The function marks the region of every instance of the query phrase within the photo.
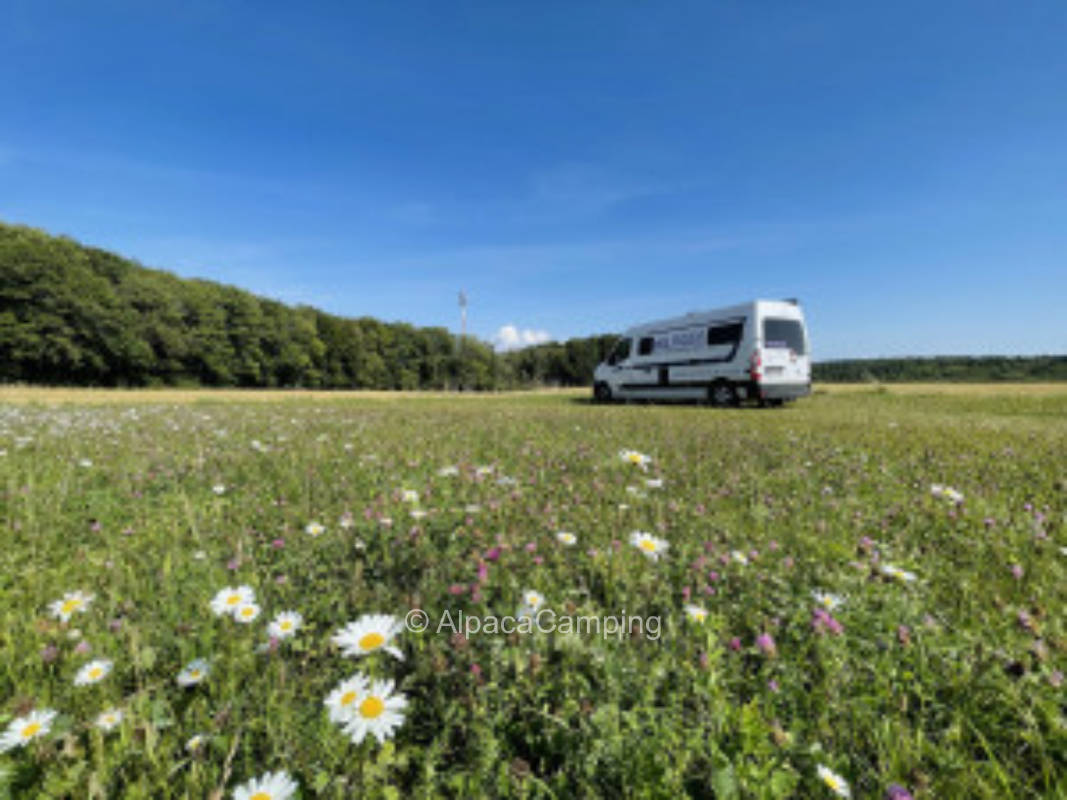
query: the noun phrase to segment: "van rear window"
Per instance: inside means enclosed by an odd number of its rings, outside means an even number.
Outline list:
[[[804,329],[801,322],[793,319],[765,318],[763,322],[763,343],[765,348],[774,348],[791,349],[799,355],[805,355]]]

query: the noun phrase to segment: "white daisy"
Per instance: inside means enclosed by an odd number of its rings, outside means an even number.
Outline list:
[[[294,796],[298,788],[297,784],[285,770],[272,773],[268,772],[235,788],[232,796],[233,800],[288,800]]]
[[[360,702],[366,694],[370,683],[363,675],[357,673],[338,684],[324,700],[324,704],[328,710],[330,721],[343,724],[353,719],[356,714]]]
[[[849,798],[851,795],[849,786],[843,777],[835,773],[826,766],[819,764],[817,767],[817,774],[820,780],[838,796],[844,798]]]
[[[902,569],[893,565],[887,563],[880,565],[879,569],[882,574],[890,578],[904,582],[910,583],[916,581],[916,574]]]
[[[535,590],[529,589],[524,589],[521,596],[522,601],[517,617],[531,617],[545,604],[545,599],[543,595]]]
[[[669,548],[669,542],[642,531],[633,531],[630,537],[630,543],[641,551],[645,556],[654,561],[658,560],[661,554],[665,553]]]
[[[645,482],[646,487],[652,489],[658,489],[663,487],[664,483],[663,479],[659,478],[654,479],[646,479]]]
[[[650,457],[635,450],[624,449],[619,452],[619,458],[623,461],[638,467],[646,471],[652,460]]]
[[[393,616],[380,614],[369,614],[349,623],[332,637],[331,641],[341,647],[343,655],[359,657],[380,649],[384,650],[398,659],[403,660],[403,654],[399,649],[389,644],[395,635],[404,629],[404,623]]]
[[[812,591],[812,596],[816,603],[831,612],[843,604],[844,600],[843,596],[819,591]]]
[[[416,490],[408,489],[403,489],[401,492],[401,498],[404,502],[413,503],[417,503],[419,500],[419,495]]]
[[[244,584],[235,588],[231,587],[225,587],[217,593],[210,603],[211,610],[218,616],[225,614],[234,614],[239,607],[254,602],[254,593],[251,587]]]
[[[225,484],[215,484],[212,488],[213,493],[218,496],[220,496],[224,494],[226,490]]]
[[[210,665],[205,659],[195,659],[187,664],[177,676],[176,681],[179,686],[186,687],[195,685],[201,683],[210,673]]]
[[[268,634],[272,637],[278,639],[283,639],[293,636],[297,630],[301,627],[303,620],[302,616],[299,612],[293,611],[284,611],[278,613],[268,626]]]
[[[310,521],[305,527],[305,532],[309,535],[316,537],[324,533],[326,529],[324,525],[316,521]]]
[[[741,550],[734,550],[730,552],[730,556],[733,561],[742,565],[746,565],[750,562],[748,558]]]
[[[369,734],[377,738],[380,743],[386,741],[404,721],[403,711],[408,703],[404,694],[393,693],[394,681],[373,681],[357,705],[353,717],[345,724],[344,731],[351,739],[353,743],[358,744]]]
[[[427,511],[420,509],[412,509],[409,513],[412,518],[417,520],[423,518],[427,516]]]
[[[256,603],[252,602],[241,604],[234,613],[234,617],[235,621],[245,624],[252,622],[259,616],[261,609]]]
[[[556,539],[561,543],[567,546],[573,546],[577,541],[577,537],[573,533],[564,531],[556,532]]]
[[[34,739],[45,736],[50,730],[52,722],[57,714],[55,710],[46,709],[30,711],[27,715],[16,718],[10,722],[7,729],[0,737],[0,752],[6,752],[20,746],[24,746]]]
[[[64,594],[63,598],[52,603],[49,607],[51,614],[62,621],[67,622],[75,612],[85,612],[94,598],[94,594],[90,594],[80,591],[69,592]]]
[[[338,524],[341,528],[346,530],[351,528],[354,526],[355,522],[351,512],[345,512],[341,517]]]
[[[203,734],[197,733],[188,739],[185,744],[185,750],[190,753],[195,753],[199,751],[207,741],[207,737]]]
[[[104,731],[108,732],[116,728],[121,722],[124,716],[122,710],[113,708],[102,712],[96,719],[95,724]]]
[[[78,686],[82,686],[94,684],[100,681],[110,673],[113,667],[113,663],[108,660],[99,659],[88,662],[79,670],[74,679],[74,685]]]
[[[453,465],[449,465],[441,468],[437,471],[437,475],[443,477],[447,477],[454,476],[458,475],[459,471],[457,467]]]
[[[685,612],[688,619],[693,622],[702,623],[706,620],[708,614],[707,610],[700,606],[689,604],[684,607]]]

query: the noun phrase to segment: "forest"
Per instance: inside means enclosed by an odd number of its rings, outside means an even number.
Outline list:
[[[444,328],[381,321],[370,317],[344,318],[306,306],[294,307],[219,283],[180,277],[95,248],[24,226],[0,223],[0,381],[50,385],[113,386],[199,386],[488,390],[540,386],[588,386],[593,369],[611,347],[614,333],[547,343],[501,354],[476,337],[459,337]],[[1015,357],[947,357],[866,359],[815,363],[812,374],[816,381],[998,381],[1067,380],[1067,356]]]

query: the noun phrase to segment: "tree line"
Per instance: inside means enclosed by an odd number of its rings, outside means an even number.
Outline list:
[[[552,342],[507,353],[495,353],[491,345],[472,336],[460,339],[444,328],[384,322],[369,317],[343,318],[306,306],[292,307],[233,287],[202,280],[183,279],[102,250],[26,227],[0,223],[0,381],[60,385],[136,386],[169,385],[402,389],[504,389],[531,386],[589,386],[594,367],[605,357],[616,336],[609,334]],[[1067,357],[1023,359],[988,358],[894,359],[827,362],[813,367],[815,380],[1067,380]]]

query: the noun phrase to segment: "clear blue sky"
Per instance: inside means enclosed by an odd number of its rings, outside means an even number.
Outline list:
[[[468,290],[471,332],[489,340],[506,324],[560,338],[616,330],[646,319],[758,297],[799,296],[806,305],[816,358],[905,354],[1067,353],[1067,4],[1060,0],[933,2],[622,2],[457,2],[281,3],[4,0],[0,10],[0,219],[63,233],[181,275],[205,277],[341,314],[458,328],[457,291]]]

